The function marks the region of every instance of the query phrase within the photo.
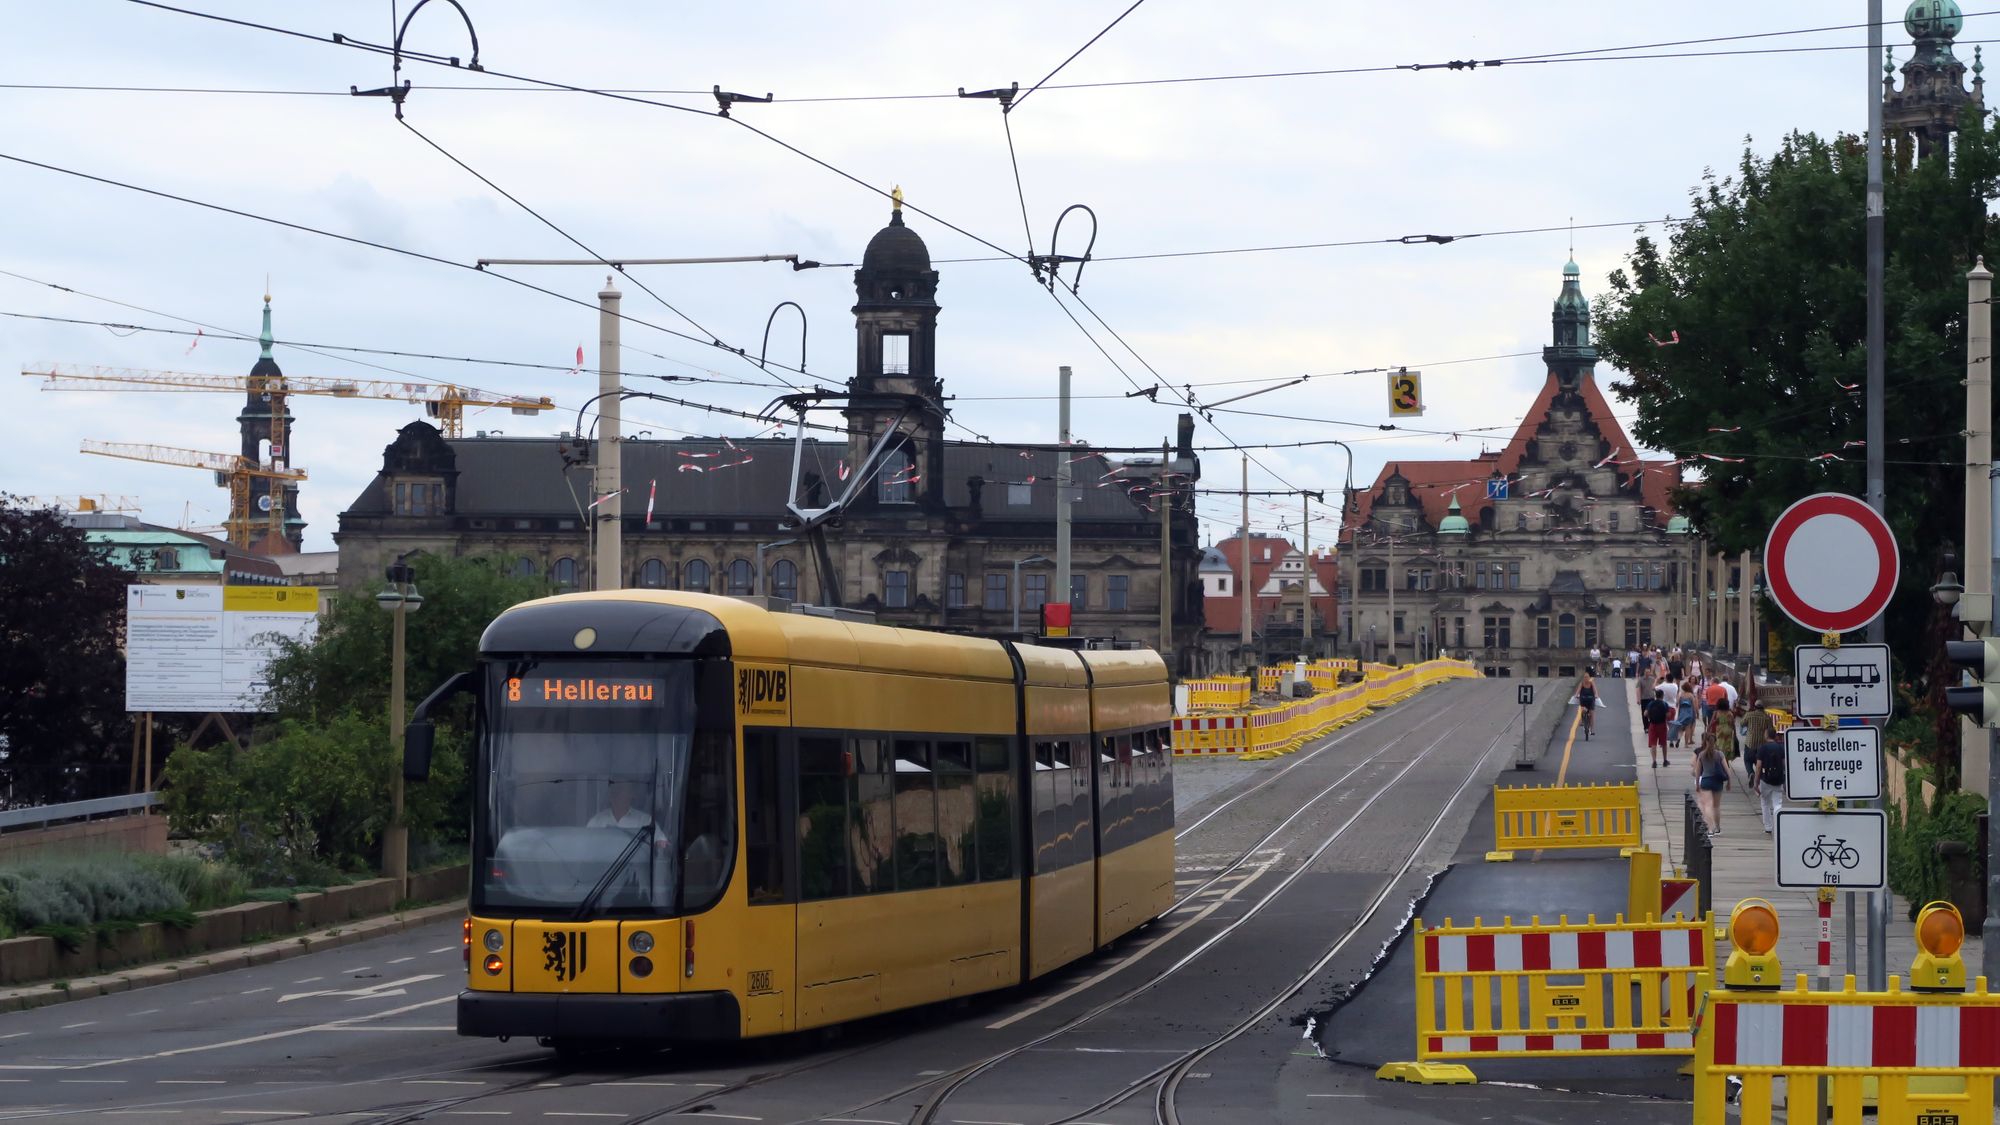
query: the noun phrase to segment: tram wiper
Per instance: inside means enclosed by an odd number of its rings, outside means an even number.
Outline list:
[[[639,850],[653,829],[649,823],[635,830],[632,838],[576,908],[572,917],[579,920],[587,917],[599,898]]]

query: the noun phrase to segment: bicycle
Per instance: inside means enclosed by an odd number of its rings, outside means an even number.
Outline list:
[[[1829,861],[1844,869],[1853,869],[1859,866],[1861,858],[1859,850],[1847,844],[1845,838],[1836,838],[1830,845],[1826,836],[1822,833],[1806,848],[1801,857],[1803,863],[1809,869],[1818,869],[1823,862]]]

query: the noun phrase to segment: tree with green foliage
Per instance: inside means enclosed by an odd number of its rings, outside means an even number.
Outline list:
[[[1865,149],[1859,138],[1793,133],[1768,157],[1745,151],[1733,176],[1706,174],[1690,194],[1689,212],[1662,244],[1642,235],[1595,310],[1599,352],[1625,373],[1612,389],[1638,409],[1635,438],[1686,460],[1701,480],[1676,494],[1676,503],[1716,550],[1760,550],[1773,519],[1793,501],[1820,490],[1865,495]],[[1967,113],[1951,154],[1886,170],[1886,514],[1901,547],[1903,577],[1886,621],[1899,660],[1932,695],[1946,681],[1929,587],[1942,568],[1942,551],[1962,537],[1966,280],[1975,259],[2000,246],[1988,204],[2000,195],[2000,132],[1978,113]],[[1764,620],[1784,620],[1767,602]]]
[[[393,618],[376,604],[379,583],[336,599],[311,643],[283,643],[268,672],[273,720],[259,729],[250,748],[178,749],[167,763],[166,799],[177,830],[219,846],[260,883],[323,882],[333,870],[372,867],[389,814],[389,786],[397,769],[387,722]],[[507,607],[549,592],[545,581],[515,577],[503,559],[418,556],[410,558],[423,607],[406,621],[406,704],[412,707],[450,675],[474,666],[480,636],[489,622]],[[469,819],[469,713],[462,704],[439,720],[431,780],[407,788],[406,815],[416,862],[428,851],[463,843]]]
[[[0,493],[0,630],[0,804],[35,804],[95,797],[125,790],[132,727],[125,709],[125,661],[121,652],[127,584],[133,575],[110,562],[106,550],[92,546],[82,530],[72,527],[54,508],[31,509],[18,497]]]

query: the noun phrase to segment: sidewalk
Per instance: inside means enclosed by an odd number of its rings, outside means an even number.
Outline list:
[[[1764,835],[1756,804],[1740,759],[1730,764],[1732,788],[1723,794],[1721,834],[1712,841],[1713,907],[1718,925],[1726,923],[1730,909],[1741,899],[1755,897],[1769,900],[1778,910],[1781,934],[1778,950],[1787,981],[1804,972],[1817,989],[1818,957],[1818,906],[1814,891],[1777,888],[1772,836]],[[1685,864],[1683,794],[1693,792],[1692,748],[1671,749],[1671,766],[1652,769],[1633,696],[1635,681],[1604,681],[1622,686],[1625,697],[1624,715],[1634,749],[1646,847],[1663,854],[1663,867]],[[1843,974],[1852,970],[1865,986],[1867,896],[1857,894],[1857,954],[1863,964],[1850,970],[1846,957],[1847,932],[1845,895],[1833,903],[1832,978],[1836,989]],[[1887,972],[1906,978],[1916,949],[1908,902],[1894,895],[1887,930]],[[1982,937],[1967,935],[1963,955],[1971,975],[1976,975],[1981,956]]]

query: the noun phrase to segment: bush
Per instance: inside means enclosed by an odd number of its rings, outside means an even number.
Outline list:
[[[1930,778],[1930,770],[1918,767],[1906,771],[1907,812],[1889,806],[1889,881],[1892,889],[1914,905],[1948,898],[1949,883],[1943,861],[1938,857],[1935,845],[1944,840],[1960,841],[1976,853],[1982,847],[1977,831],[1979,815],[1986,810],[1982,796],[1961,790],[1938,789],[1928,808],[1922,798],[1922,783]]]
[[[400,765],[394,761],[383,719],[349,710],[321,726],[291,719],[280,723],[276,735],[244,751],[228,745],[204,750],[182,747],[168,762],[163,796],[175,831],[213,845],[257,886],[340,883],[342,870],[372,870],[379,861],[381,838],[390,816],[389,782]],[[432,782],[407,786],[405,812],[415,855],[421,845],[464,836],[464,736],[441,728],[434,751]]]
[[[123,924],[160,920],[185,920],[189,911],[242,902],[242,873],[190,857],[162,857],[107,854],[75,858],[31,860],[0,866],[0,933],[30,931],[73,933]]]

